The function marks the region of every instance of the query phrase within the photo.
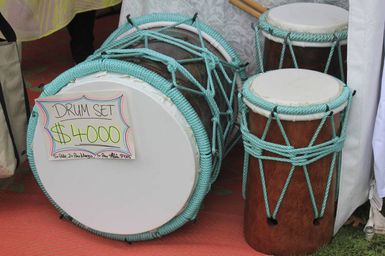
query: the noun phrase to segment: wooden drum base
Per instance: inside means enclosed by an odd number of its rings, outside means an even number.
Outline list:
[[[304,173],[302,167],[296,167],[290,183],[277,215],[277,222],[268,221],[265,206],[258,160],[252,157],[250,158],[246,198],[244,231],[247,242],[256,250],[264,253],[276,255],[305,255],[313,252],[331,240],[333,233],[336,198],[336,176],[337,166],[335,168],[323,219],[315,220],[309,192]],[[280,162],[263,160],[263,165],[271,215],[273,213],[279,197],[289,172],[292,165]],[[281,121],[291,144],[296,147],[303,147],[307,146],[320,122],[318,119],[314,121]],[[327,156],[312,164],[308,165],[308,170],[318,208],[320,210],[324,194],[332,156]],[[267,118],[254,113],[250,112],[249,121],[250,132],[260,137],[263,132]],[[267,134],[266,141],[276,143],[285,144],[277,123],[273,121]],[[331,139],[332,130],[329,121],[322,129],[315,144]],[[335,115],[335,122],[337,131],[339,115]]]

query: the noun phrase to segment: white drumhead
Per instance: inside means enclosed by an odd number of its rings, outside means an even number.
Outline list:
[[[306,106],[321,104],[329,102],[341,95],[344,85],[337,79],[329,75],[315,71],[303,69],[280,69],[264,73],[256,77],[250,85],[250,92],[257,97],[271,103],[283,106],[307,107]],[[288,115],[280,115],[282,120],[307,120],[318,119],[324,115],[323,112],[322,114],[294,116]],[[246,103],[253,111],[268,117],[271,113],[252,104],[246,100]],[[337,112],[341,111],[344,106],[342,108],[334,110]]]
[[[348,25],[348,11],[337,6],[325,4],[313,3],[293,3],[273,8],[268,12],[267,22],[272,25],[280,28],[289,32],[321,33],[333,33],[339,31],[346,30]],[[293,42],[294,45],[311,46],[323,46],[316,43],[305,43]],[[279,39],[271,37],[275,41]]]
[[[135,234],[153,230],[163,225],[179,214],[184,208],[194,189],[199,170],[199,158],[197,146],[191,129],[185,119],[174,104],[163,94],[145,82],[132,77],[116,74],[99,73],[80,79],[62,89],[59,94],[67,93],[112,90],[110,89],[123,90],[128,96],[127,107],[133,130],[136,156],[136,160],[99,160],[95,159],[81,160],[48,161],[48,152],[44,141],[45,135],[41,126],[37,125],[32,144],[37,173],[44,187],[52,199],[65,211],[75,219],[86,226],[98,231],[124,235]]]

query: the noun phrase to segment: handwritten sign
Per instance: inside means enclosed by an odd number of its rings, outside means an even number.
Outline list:
[[[135,154],[133,140],[133,134],[129,122],[127,107],[127,97],[123,92],[117,91],[100,91],[96,92],[91,92],[71,94],[61,94],[37,99],[36,101],[39,111],[40,120],[46,134],[47,145],[49,149],[49,159],[54,160],[79,159],[89,159],[93,158],[102,159],[135,159]]]

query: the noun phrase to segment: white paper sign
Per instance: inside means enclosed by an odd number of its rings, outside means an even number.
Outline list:
[[[135,155],[133,139],[133,133],[129,122],[127,98],[124,92],[120,91],[100,91],[96,92],[88,92],[72,94],[62,94],[36,99],[41,123],[47,135],[46,139],[49,150],[49,157],[51,160],[84,159],[96,158],[99,159],[135,159]]]

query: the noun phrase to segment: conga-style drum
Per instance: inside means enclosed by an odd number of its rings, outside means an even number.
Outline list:
[[[201,204],[219,170],[222,157],[229,146],[229,138],[232,133],[237,112],[237,104],[234,95],[241,72],[240,61],[231,46],[216,32],[193,17],[164,14],[157,14],[134,19],[117,30],[96,53],[87,60],[62,74],[45,87],[33,110],[28,129],[28,156],[35,178],[50,201],[59,211],[62,217],[93,233],[113,239],[131,242],[158,238],[173,231],[196,218]]]
[[[280,69],[260,74],[248,79],[244,86],[243,93],[241,128],[245,147],[244,176],[244,188],[246,196],[244,219],[244,232],[247,242],[258,251],[275,255],[301,255],[310,253],[331,240],[333,233],[340,155],[345,137],[351,94],[349,88],[341,81],[329,75],[314,71],[301,69]]]
[[[258,23],[255,28],[256,32],[257,59],[258,73],[265,71],[282,68],[298,68],[309,69],[330,74],[344,81],[346,72],[346,59],[347,49],[346,45],[348,21],[348,11],[342,8],[333,5],[314,3],[292,3],[273,8],[261,15]],[[260,44],[261,34],[265,38],[263,53]]]

